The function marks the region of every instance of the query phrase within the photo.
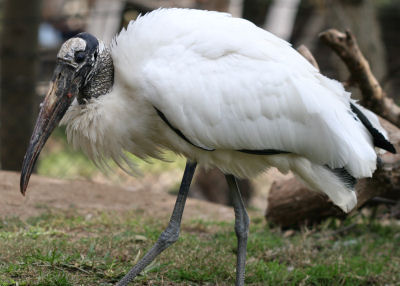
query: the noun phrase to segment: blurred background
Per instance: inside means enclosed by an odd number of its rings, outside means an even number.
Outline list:
[[[140,15],[161,7],[180,7],[224,11],[247,19],[292,43],[294,47],[304,44],[311,50],[325,75],[343,81],[348,77],[347,71],[341,61],[325,46],[318,41],[318,33],[332,27],[341,30],[350,29],[355,35],[364,54],[368,60],[375,75],[383,86],[388,95],[397,101],[396,92],[400,87],[400,57],[398,52],[400,44],[400,0],[170,0],[0,0],[0,82],[0,167],[4,170],[19,171],[39,108],[39,104],[46,93],[52,74],[58,49],[65,40],[82,31],[90,32],[107,43],[126,25]],[[172,162],[143,162],[135,159],[143,174],[142,178],[132,178],[113,166],[110,174],[102,174],[81,152],[73,150],[67,143],[63,128],[58,128],[53,134],[44,149],[37,165],[36,172],[41,175],[53,177],[71,179],[82,178],[95,181],[134,185],[145,182],[174,193],[179,183],[185,160],[167,152],[166,159]],[[216,171],[206,172],[202,170],[197,175],[193,190],[192,196],[224,204],[230,204],[228,193],[213,190],[227,189],[221,175]],[[265,209],[266,197],[272,182],[286,177],[273,170],[267,174],[257,178],[254,182],[242,181],[242,190],[247,203],[256,208]],[[352,90],[356,99],[358,90]]]

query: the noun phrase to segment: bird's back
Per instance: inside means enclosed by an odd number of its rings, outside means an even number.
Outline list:
[[[131,63],[146,63],[149,59],[167,57],[183,56],[180,52],[190,51],[209,60],[216,60],[231,55],[242,56],[254,60],[282,62],[289,67],[305,71],[316,71],[304,58],[298,56],[297,52],[291,48],[289,43],[258,27],[246,20],[232,17],[228,14],[208,11],[174,8],[176,9],[159,9],[140,17],[129,24],[127,29],[123,29],[114,41],[113,50],[114,60],[121,61],[127,61]],[[121,74],[130,75],[131,71]]]

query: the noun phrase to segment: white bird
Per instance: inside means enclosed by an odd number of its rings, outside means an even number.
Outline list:
[[[25,192],[33,166],[48,137],[58,122],[66,125],[68,139],[76,147],[80,147],[96,164],[103,165],[106,159],[111,158],[118,164],[132,166],[124,152],[130,152],[141,158],[152,157],[161,158],[165,149],[187,157],[188,161],[175,207],[170,223],[155,245],[118,285],[126,285],[160,253],[178,239],[181,218],[190,183],[197,163],[207,167],[215,166],[225,173],[230,188],[234,195],[235,228],[238,239],[238,252],[236,284],[243,285],[249,220],[236,185],[235,177],[252,177],[273,166],[285,173],[290,170],[315,191],[323,192],[346,213],[356,205],[354,186],[357,178],[370,177],[376,169],[377,155],[374,146],[395,152],[376,116],[353,101],[340,83],[322,75],[286,42],[247,21],[222,13],[183,9],[160,9],[139,18],[120,32],[109,48],[88,33],[82,33],[65,42],[59,52],[51,87],[42,106],[23,165],[20,191]]]

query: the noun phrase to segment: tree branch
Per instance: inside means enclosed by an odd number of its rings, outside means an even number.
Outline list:
[[[349,31],[343,33],[334,29],[330,29],[319,34],[320,39],[327,45],[332,48],[339,57],[343,60],[351,74],[351,81],[357,83],[362,93],[361,105],[373,111],[397,126],[400,126],[400,107],[394,103],[392,99],[387,97],[381,86],[373,74],[368,62],[365,58],[360,50],[354,35]]]
[[[297,49],[297,51],[319,71],[320,70],[317,62],[312,54],[308,48],[304,45],[300,45]]]

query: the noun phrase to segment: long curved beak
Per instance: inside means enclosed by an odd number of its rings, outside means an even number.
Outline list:
[[[73,68],[62,63],[58,63],[54,72],[53,78],[48,92],[42,104],[27,151],[24,158],[21,172],[20,185],[21,194],[25,195],[26,190],[33,168],[40,153],[47,140],[52,132],[64,115],[74,98],[78,93],[77,85],[73,83],[75,72]]]

